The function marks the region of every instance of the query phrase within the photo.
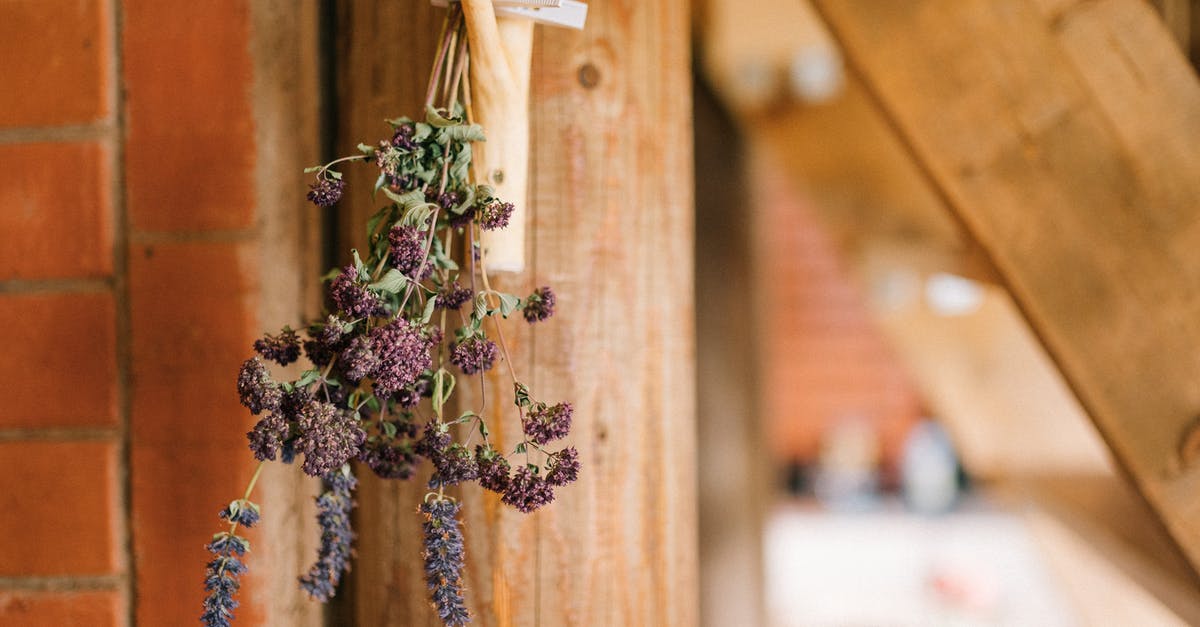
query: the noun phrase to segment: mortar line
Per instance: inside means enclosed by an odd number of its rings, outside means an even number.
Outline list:
[[[35,441],[113,441],[119,439],[120,435],[119,427],[115,426],[101,427],[72,426],[47,428],[39,427],[17,427],[0,429],[0,442],[22,441],[26,442]]]
[[[24,127],[0,129],[0,145],[39,143],[94,142],[104,140],[111,136],[117,128],[111,121],[101,121],[90,124],[41,127]]]
[[[114,288],[115,282],[114,277],[89,279],[85,278],[39,279],[26,280],[22,279],[0,280],[0,294],[10,295],[33,294],[55,294],[70,293],[74,294],[107,293]]]
[[[101,591],[120,590],[126,582],[127,578],[123,575],[83,575],[79,576],[41,576],[19,577],[0,577],[0,591],[51,592],[78,591]]]
[[[113,222],[113,262],[114,276],[113,295],[116,306],[118,431],[120,460],[119,469],[118,505],[122,515],[121,541],[125,567],[122,589],[125,602],[125,626],[136,626],[137,608],[137,571],[135,546],[133,534],[134,524],[132,451],[132,392],[130,388],[132,363],[132,310],[130,300],[128,261],[130,223],[125,186],[126,178],[126,142],[128,131],[124,74],[124,14],[122,2],[110,0],[111,100],[113,108],[112,190]]]

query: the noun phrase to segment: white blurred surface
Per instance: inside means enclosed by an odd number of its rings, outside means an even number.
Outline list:
[[[1047,569],[1023,520],[1016,515],[970,506],[951,514],[930,517],[909,513],[895,502],[875,511],[856,513],[824,511],[814,504],[789,503],[776,508],[769,521],[766,536],[767,599],[773,627],[1012,626],[1066,627],[1079,624]]]

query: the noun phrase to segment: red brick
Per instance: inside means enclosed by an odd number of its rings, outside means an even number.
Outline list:
[[[136,571],[137,625],[194,625],[205,594],[201,585],[206,562],[212,557],[204,548],[213,534],[226,528],[215,514],[228,502],[242,495],[256,463],[244,444],[234,446],[214,443],[187,442],[169,446],[136,444],[132,454],[134,515],[133,519]],[[271,573],[271,563],[260,558],[267,552],[259,548],[260,539],[256,529],[239,531],[250,540],[252,549],[245,559],[250,570],[239,598],[242,607],[237,610],[237,625],[261,625],[261,606],[269,581],[264,577]],[[280,574],[290,580],[301,573]],[[264,511],[268,515],[287,515],[283,512]]]
[[[109,442],[72,442],[0,441],[0,460],[4,460],[4,472],[0,474],[0,524],[0,576],[104,575],[116,573],[120,568],[117,537],[119,516],[116,493],[117,477],[116,445]]]
[[[4,172],[5,182],[0,189],[0,233],[20,234],[20,237],[6,237],[0,249],[0,279],[37,279],[83,277],[102,277],[112,273],[113,244],[110,169],[110,150],[105,144],[90,143],[51,143],[0,145],[0,171]]]
[[[19,625],[23,627],[60,627],[67,626],[112,627],[123,623],[124,605],[118,592],[112,591],[36,592],[0,590],[0,625]]]
[[[138,606],[136,610],[138,624],[157,625],[192,624],[204,595],[198,583],[207,557],[202,545],[221,528],[216,513],[222,505],[242,494],[255,464],[244,436],[256,420],[238,403],[235,383],[238,367],[251,353],[258,300],[256,247],[252,244],[195,242],[131,246],[130,254],[130,282],[133,331],[132,499]],[[257,604],[243,596],[237,623],[256,624]],[[260,575],[270,570],[254,561],[256,553],[249,557],[251,570]]]
[[[759,331],[770,341],[762,342],[765,378],[767,427],[772,450],[778,458],[815,461],[823,438],[838,421],[854,416],[868,420],[880,436],[884,466],[895,465],[906,433],[919,415],[919,397],[908,377],[871,321],[865,300],[838,255],[837,247],[810,209],[798,203],[778,178],[759,183],[768,195],[757,229],[759,243],[757,264],[772,283],[763,286],[765,317]]]
[[[0,295],[0,346],[5,346],[5,358],[0,361],[0,380],[6,381],[5,408],[0,413],[0,428],[29,428],[115,425],[117,420],[117,385],[114,299],[107,293]]]
[[[258,290],[256,278],[257,248],[249,244],[209,242],[132,245],[130,253],[130,295],[132,323],[132,429],[135,443],[169,446],[187,442],[220,442],[239,446],[245,443],[243,427],[250,418],[238,401],[235,384],[238,366],[252,354],[251,345],[255,334]]]
[[[4,60],[4,88],[0,90],[0,127],[85,124],[101,120],[111,114],[111,4],[105,0],[9,0],[0,3],[0,59]]]
[[[252,72],[248,0],[217,0],[181,3],[156,0],[125,0],[123,29],[128,135],[126,152],[128,204],[133,229],[147,231],[216,230],[250,227],[254,221],[254,126],[251,102]]]

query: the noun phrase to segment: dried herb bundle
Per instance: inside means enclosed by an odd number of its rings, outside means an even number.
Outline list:
[[[462,16],[453,6],[447,17],[427,96],[424,120],[391,119],[392,136],[375,144],[359,144],[361,153],[307,170],[316,175],[307,198],[322,207],[339,203],[346,186],[336,164],[365,163],[379,170],[373,190],[388,203],[368,220],[369,249],[353,252],[353,263],[326,275],[327,313],[298,332],[288,327],[254,342],[255,355],[244,363],[236,380],[241,402],[260,419],[248,436],[250,449],[260,463],[243,497],[230,503],[219,515],[230,526],[211,540],[202,623],[210,627],[230,625],[249,543],[236,532],[258,521],[261,509],[250,498],[264,463],[275,460],[290,464],[300,457],[303,472],[323,479],[326,489],[317,499],[321,537],[318,559],[299,583],[315,600],[331,599],[353,555],[350,519],[356,482],[349,463],[355,459],[382,478],[406,480],[416,476],[424,459],[432,464],[427,496],[418,508],[424,519],[423,566],[434,606],[445,625],[461,625],[470,621],[462,594],[463,540],[457,517],[461,504],[446,493],[447,486],[471,482],[502,495],[502,502],[529,513],[553,500],[555,488],[575,481],[581,468],[575,448],[547,448],[569,434],[573,406],[536,401],[512,368],[499,319],[519,311],[528,323],[544,321],[554,313],[556,298],[550,287],[541,287],[525,298],[491,289],[484,268],[480,232],[506,228],[514,209],[489,187],[472,182],[472,142],[484,141],[484,130],[469,121],[468,53]],[[502,356],[514,384],[513,404],[526,437],[511,452],[494,448],[481,411],[466,411],[452,418],[444,413],[460,376],[481,375]],[[267,364],[289,365],[303,357],[313,365],[293,381],[276,381]]]

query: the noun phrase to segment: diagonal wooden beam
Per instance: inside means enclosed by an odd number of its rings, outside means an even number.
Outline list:
[[[1194,567],[1200,564],[1200,468],[1194,431],[1200,412],[1200,192],[1200,85],[1166,29],[1147,5],[1136,0],[1098,0],[1093,2],[960,0],[887,3],[847,0],[814,1],[842,45],[849,62],[944,199],[991,258],[1024,313],[1143,496],[1153,506]]]

